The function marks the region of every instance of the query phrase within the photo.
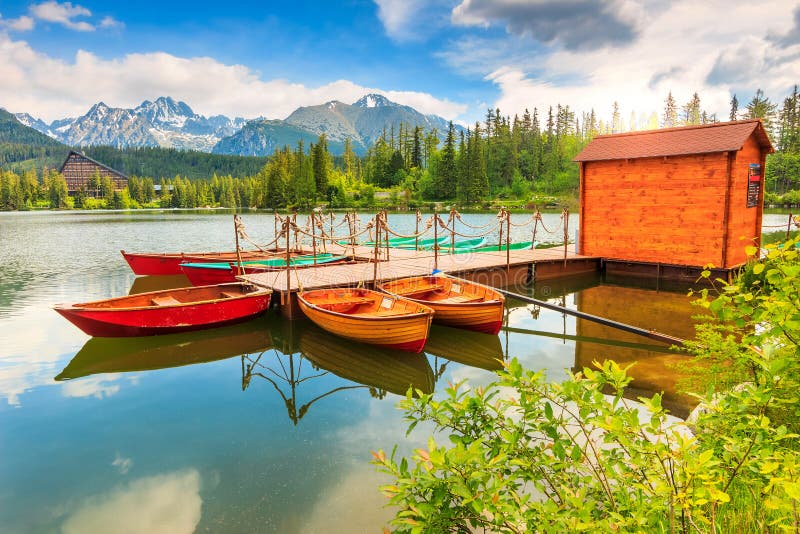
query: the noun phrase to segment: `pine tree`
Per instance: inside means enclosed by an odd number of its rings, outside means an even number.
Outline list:
[[[729,121],[736,121],[738,116],[738,104],[739,106],[738,100],[736,94],[733,94],[730,104],[731,104],[731,108],[729,116]]]
[[[623,130],[621,122],[621,118],[620,114],[619,105],[617,101],[613,101],[612,118],[612,133],[619,133]]]
[[[456,192],[457,174],[456,158],[455,139],[455,129],[451,120],[448,129],[448,133],[441,154],[441,159],[437,168],[437,172],[434,178],[434,190],[438,199],[454,198]]]
[[[689,102],[683,106],[682,110],[683,112],[683,123],[687,125],[696,125],[701,123],[701,114],[699,93],[695,92]]]
[[[326,135],[324,133],[320,135],[317,145],[312,145],[311,155],[312,159],[313,175],[317,194],[324,194],[327,192],[331,162],[331,157],[328,151]]]
[[[665,107],[663,119],[663,125],[665,128],[669,128],[677,126],[678,121],[677,112],[677,105],[675,100],[670,90],[667,98],[665,102]]]
[[[413,146],[411,156],[411,167],[422,168],[422,127],[416,126],[414,130],[413,137]]]
[[[764,95],[763,90],[759,88],[753,98],[746,106],[745,119],[761,119],[764,126],[769,134],[773,134],[774,122],[777,106],[777,104],[772,103],[769,98]]]

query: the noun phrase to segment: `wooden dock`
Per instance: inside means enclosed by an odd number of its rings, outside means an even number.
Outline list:
[[[574,245],[569,245],[566,255],[563,247],[543,249],[447,254],[446,249],[439,252],[437,261],[434,252],[397,249],[389,249],[389,258],[378,262],[377,275],[378,282],[413,276],[429,275],[436,268],[445,273],[466,278],[484,284],[497,287],[526,283],[535,278],[539,280],[595,271],[600,269],[600,258],[583,256],[572,252]],[[280,302],[281,313],[293,318],[300,312],[293,301],[298,291],[335,287],[372,287],[375,267],[371,259],[375,250],[365,247],[350,248],[346,252],[364,261],[357,263],[328,265],[291,270],[288,277],[285,270],[257,274],[243,275],[240,279],[259,286],[269,288],[281,295]],[[329,248],[329,252],[345,253],[344,249],[338,246]]]

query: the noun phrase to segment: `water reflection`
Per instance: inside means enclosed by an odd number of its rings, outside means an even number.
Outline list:
[[[264,320],[261,318],[248,322],[220,328],[177,334],[132,338],[91,338],[78,352],[65,368],[54,379],[58,381],[72,379],[100,373],[115,373],[154,370],[215,361],[253,352],[264,351],[272,346],[271,336]]]
[[[509,336],[515,336],[533,344],[547,338],[574,343],[574,360],[567,366],[575,370],[592,365],[592,361],[611,358],[623,364],[637,362],[630,372],[634,378],[630,391],[632,398],[648,392],[663,391],[665,404],[676,414],[685,414],[692,406],[692,399],[677,392],[675,365],[686,358],[667,346],[585,320],[548,311],[545,329],[527,327],[541,324],[539,307],[509,300],[504,326],[499,337],[434,325],[423,354],[413,354],[354,343],[326,333],[308,321],[290,322],[274,315],[223,328],[163,336],[139,338],[94,338],[89,340],[55,379],[61,381],[102,373],[120,373],[161,369],[215,361],[240,356],[243,390],[247,390],[255,379],[270,384],[282,399],[290,420],[296,425],[316,402],[342,391],[364,389],[374,398],[381,399],[388,393],[404,395],[410,387],[425,393],[433,392],[435,383],[444,376],[451,361],[475,370],[498,371],[509,356]],[[542,282],[514,290],[585,312],[686,338],[693,337],[693,308],[686,294],[599,283],[596,274]],[[110,396],[119,390],[118,375],[111,375],[70,389],[69,396]],[[184,283],[184,277],[138,277],[131,293],[171,287]],[[303,400],[302,384],[331,375],[344,380]],[[522,310],[530,319],[519,319]],[[513,311],[515,316],[514,325],[509,321]]]

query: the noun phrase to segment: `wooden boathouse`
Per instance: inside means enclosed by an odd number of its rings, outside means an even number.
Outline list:
[[[603,257],[606,271],[622,270],[630,273],[671,278],[695,278],[699,268],[711,264],[725,273],[746,262],[745,246],[759,246],[763,207],[765,157],[774,150],[760,119],[598,136],[573,159],[580,164],[580,226],[577,243],[579,255]]]

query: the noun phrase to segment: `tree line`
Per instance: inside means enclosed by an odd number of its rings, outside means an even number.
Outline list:
[[[31,192],[35,171],[5,172],[0,175],[0,209],[23,209],[27,207],[196,207],[215,206],[272,209],[294,208],[306,209],[322,202],[331,207],[374,207],[377,202],[411,207],[433,201],[455,202],[465,206],[481,206],[493,200],[528,202],[533,195],[576,198],[580,171],[572,159],[595,135],[645,129],[719,122],[718,116],[703,109],[697,92],[682,106],[668,93],[661,115],[638,116],[633,112],[629,121],[623,121],[617,101],[612,105],[611,120],[604,122],[593,110],[579,114],[560,104],[541,114],[537,108],[512,117],[496,109],[488,109],[485,120],[463,129],[451,123],[445,132],[403,124],[385,129],[363,158],[355,155],[350,140],[345,140],[343,154],[334,156],[329,152],[327,136],[321,135],[316,143],[285,146],[266,158],[224,156],[172,149],[91,147],[84,150],[89,157],[132,174],[126,191],[78,194],[65,200],[51,201],[50,187],[58,181],[52,170],[44,169],[38,176],[38,193]],[[787,195],[800,196],[800,159],[800,96],[796,87],[779,108],[760,89],[740,110],[737,96],[733,94],[728,120],[761,118],[778,151],[767,159],[766,180],[767,200],[773,202]],[[173,170],[172,178],[164,178],[165,170]]]

